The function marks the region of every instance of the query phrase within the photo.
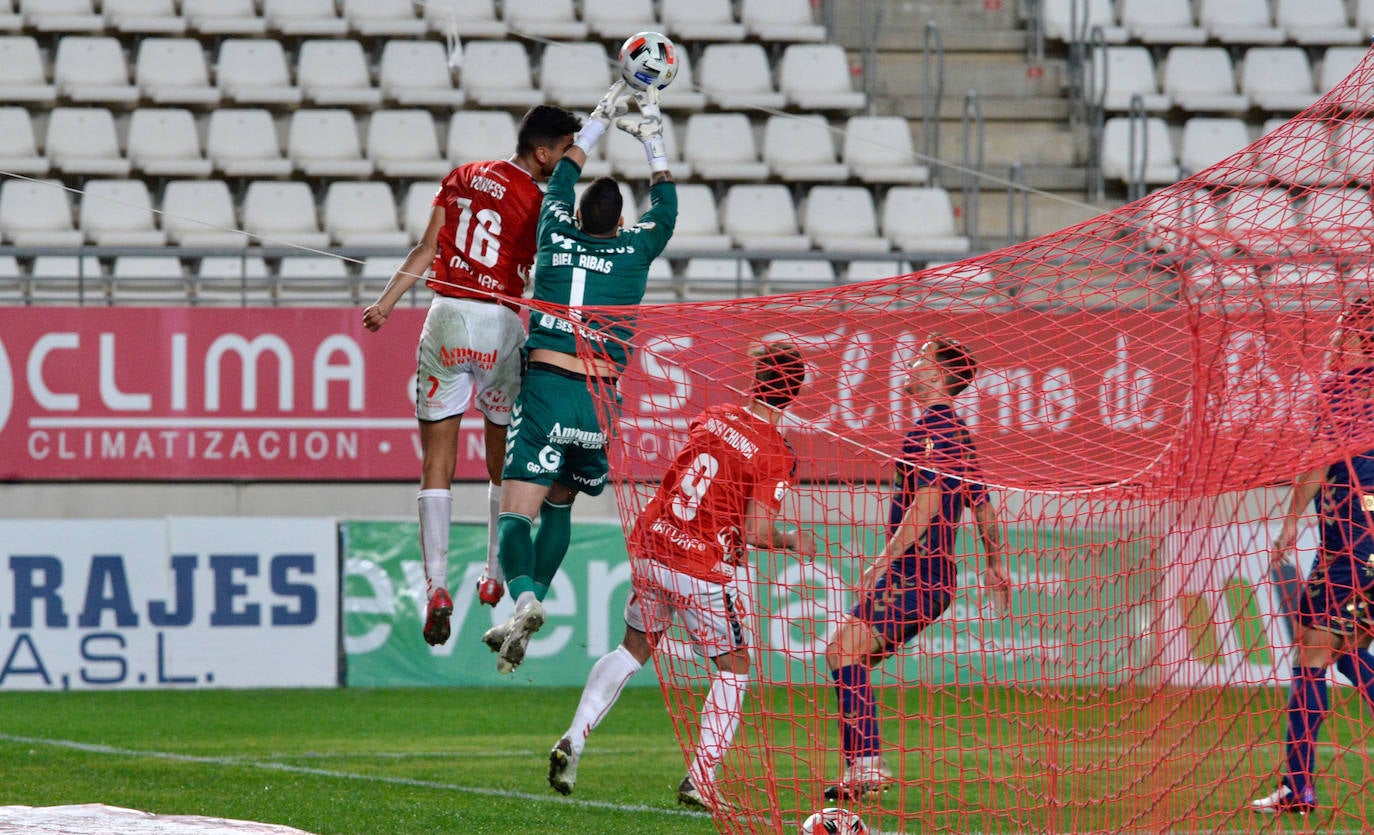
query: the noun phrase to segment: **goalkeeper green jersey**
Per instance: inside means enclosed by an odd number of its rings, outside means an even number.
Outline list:
[[[574,308],[637,305],[643,300],[650,263],[662,252],[673,232],[677,215],[677,196],[673,182],[660,182],[650,187],[650,207],[635,225],[622,229],[613,237],[596,237],[580,231],[574,216],[574,186],[581,173],[578,166],[566,158],[558,163],[543,198],[538,225],[538,247],[535,262],[535,300],[573,308],[566,317],[536,311],[531,315],[527,349],[542,348],[577,356],[577,332],[590,342],[598,355],[611,361],[621,371],[627,363],[635,323],[633,315],[585,314]]]

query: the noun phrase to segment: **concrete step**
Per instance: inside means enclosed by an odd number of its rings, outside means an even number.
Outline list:
[[[1048,62],[1043,66],[1032,66],[1021,53],[980,52],[946,54],[943,67],[945,98],[960,98],[969,90],[976,90],[980,96],[991,98],[1017,98],[1054,99],[1061,98],[1066,85],[1065,68],[1063,62]],[[923,96],[926,90],[927,64],[925,56],[919,52],[879,52],[876,58],[874,81],[878,95],[898,98]],[[938,84],[940,68],[932,57],[930,69],[933,84]],[[862,56],[851,52],[850,59],[857,64]]]
[[[981,51],[991,49],[1025,50],[1026,37],[1017,10],[1018,0],[881,0],[848,0],[834,3],[833,19],[836,39],[850,48],[864,44],[864,34],[876,26],[878,49],[910,50],[922,44],[927,23],[934,20],[940,28],[946,50],[972,49]]]
[[[1037,193],[1030,196],[1029,238],[1050,234],[1110,211],[1117,204],[1111,203],[1098,206],[1087,204],[1080,189],[1074,191]],[[1008,192],[999,190],[984,190],[979,192],[976,209],[977,230],[970,230],[965,226],[966,234],[976,238],[981,249],[997,249],[1022,239],[1024,221],[1020,194],[1016,196],[1015,214],[1012,218],[1012,234],[1008,236]],[[957,213],[962,220],[965,212],[962,192],[956,192],[951,195]]]

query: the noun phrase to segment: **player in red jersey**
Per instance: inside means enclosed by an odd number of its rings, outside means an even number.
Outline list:
[[[635,585],[625,609],[626,628],[621,645],[600,659],[591,670],[570,728],[550,752],[549,785],[566,796],[574,787],[578,761],[588,736],[614,704],[625,683],[645,664],[675,615],[680,617],[699,655],[712,659],[717,669],[700,715],[700,735],[686,776],[677,790],[681,803],[709,809],[719,808],[714,774],[737,729],[749,676],[749,655],[744,614],[732,585],[736,565],[743,563],[745,547],[786,548],[806,557],[815,553],[810,533],[798,528],[781,530],[774,520],[795,477],[796,457],[777,429],[784,411],[795,400],[805,377],[805,364],[797,348],[785,343],[770,343],[754,351],[754,379],[749,402],[711,407],[693,419],[686,444],[678,454],[628,539]]]
[[[495,606],[503,592],[495,540],[501,497],[501,476],[510,411],[520,387],[524,330],[513,305],[501,301],[501,296],[518,298],[524,293],[536,247],[536,228],[543,195],[536,182],[548,179],[581,125],[577,116],[562,108],[540,105],[527,112],[520,125],[515,153],[510,159],[462,164],[445,177],[436,195],[427,228],[377,300],[363,312],[364,326],[375,332],[384,325],[396,304],[422,276],[435,293],[417,348],[416,410],[423,458],[419,508],[420,540],[427,582],[424,639],[436,646],[448,641],[453,603],[447,588],[449,530],[452,507],[451,485],[456,461],[461,417],[474,402],[485,418],[485,454],[489,478],[489,526],[487,570],[477,586],[482,603]]]

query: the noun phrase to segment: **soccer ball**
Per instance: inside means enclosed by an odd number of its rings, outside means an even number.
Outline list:
[[[661,90],[667,87],[675,77],[679,65],[676,45],[666,36],[657,32],[640,32],[627,39],[619,51],[619,61],[621,76],[630,87],[641,91],[653,88]]]
[[[801,825],[801,835],[867,835],[869,829],[862,819],[856,814],[845,809],[836,807],[827,807],[810,815]]]

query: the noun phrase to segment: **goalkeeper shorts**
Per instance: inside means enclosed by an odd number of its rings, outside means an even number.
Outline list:
[[[516,403],[508,433],[503,478],[549,486],[556,482],[588,495],[599,495],[604,489],[608,472],[605,433],[598,422],[598,408],[590,389],[591,385],[602,385],[580,375],[540,363],[531,363]],[[618,409],[619,395],[610,397]],[[607,425],[616,415],[605,415]]]

